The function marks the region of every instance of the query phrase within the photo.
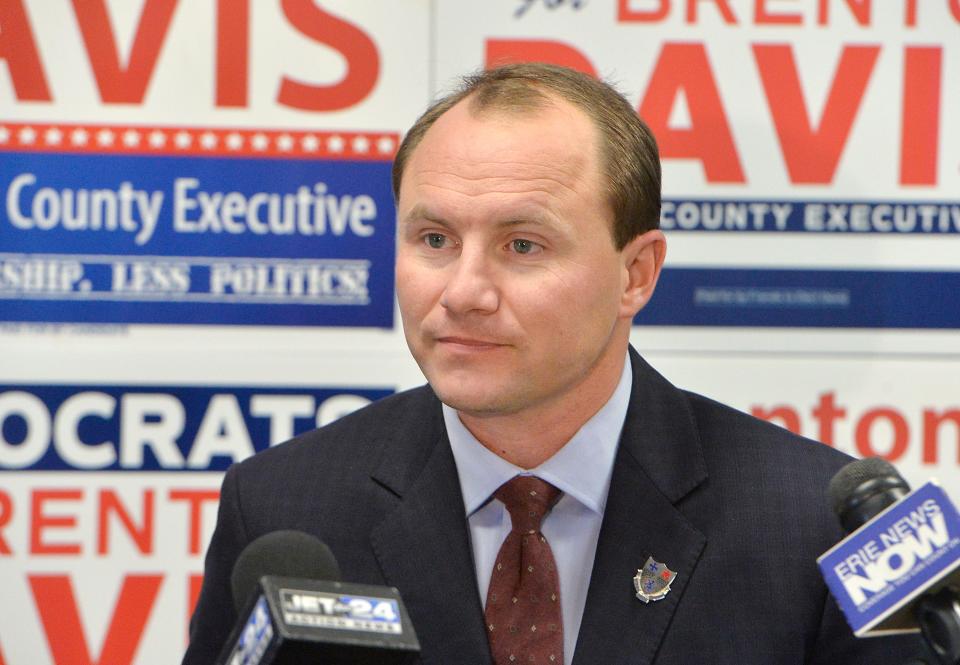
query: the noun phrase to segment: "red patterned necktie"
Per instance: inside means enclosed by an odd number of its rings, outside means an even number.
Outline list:
[[[542,520],[559,498],[560,491],[548,483],[533,476],[517,476],[500,487],[493,495],[506,505],[512,521],[512,529],[501,546],[492,572],[485,609],[490,648],[495,665],[525,664],[556,665],[563,663],[563,639],[559,581],[555,561],[550,547],[540,530]]]

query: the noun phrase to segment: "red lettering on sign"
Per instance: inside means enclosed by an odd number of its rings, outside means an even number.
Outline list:
[[[63,515],[53,516],[46,513],[48,501],[80,501],[82,497],[82,490],[37,490],[32,493],[31,500],[30,553],[40,555],[79,554],[81,550],[80,543],[66,543],[50,544],[45,541],[44,537],[47,530],[51,528],[75,528],[77,524],[76,515]]]
[[[121,66],[117,43],[108,15],[104,0],[73,0],[74,9],[102,100],[109,103],[141,103],[155,66],[160,49],[164,42],[177,0],[147,0],[144,5],[133,41],[126,68]]]
[[[217,0],[216,19],[217,24],[216,47],[216,105],[223,107],[243,107],[247,105],[248,97],[249,43],[249,0]]]
[[[902,457],[907,448],[909,436],[908,424],[902,414],[891,408],[882,407],[866,411],[857,424],[855,432],[855,445],[860,455],[865,457],[878,456],[890,461],[894,461]],[[877,452],[871,436],[871,431],[875,423],[880,420],[886,420],[891,427],[893,435],[888,452],[884,454]]]
[[[905,25],[909,27],[915,27],[917,18],[917,0],[905,0]]]
[[[120,520],[141,553],[150,555],[153,551],[154,501],[154,489],[148,489],[143,491],[142,506],[142,526],[138,529],[135,524],[132,517],[114,490],[101,490],[99,494],[99,517],[98,522],[97,551],[101,556],[109,552],[108,542],[109,538],[109,518],[111,513],[115,514]]]
[[[798,25],[802,23],[802,16],[798,14],[774,14],[769,12],[767,8],[767,0],[755,0],[754,13],[754,20],[755,24],[760,25],[770,24],[771,25]]]
[[[220,496],[218,490],[171,490],[168,497],[172,501],[187,501],[190,507],[189,528],[189,554],[195,555],[200,553],[202,545],[201,539],[202,535],[202,503],[209,501],[218,501]]]
[[[365,98],[375,86],[379,73],[379,56],[376,46],[370,37],[355,25],[339,18],[321,9],[310,0],[282,0],[282,8],[290,23],[307,36],[339,51],[347,61],[346,74],[342,80],[332,85],[312,85],[299,82],[286,76],[282,77],[277,102],[295,108],[314,111],[332,111],[350,107]]]
[[[783,427],[796,434],[801,434],[801,426],[799,414],[796,410],[788,406],[782,405],[779,405],[769,408],[759,406],[754,406],[751,410],[752,415],[758,418],[772,422],[779,420]]]
[[[929,464],[936,464],[939,460],[937,441],[941,426],[949,420],[954,424],[956,433],[957,455],[956,454],[957,463],[960,464],[960,409],[952,409],[939,413],[927,408],[923,413],[923,441],[922,462]]]
[[[904,185],[935,185],[937,181],[937,170],[939,139],[941,71],[942,49],[938,47],[905,47],[904,64],[901,127],[900,183]]]
[[[697,43],[668,43],[663,46],[639,111],[657,138],[662,158],[693,158],[701,161],[708,182],[744,183],[744,174],[704,46]],[[670,113],[681,91],[685,94],[691,122],[688,129],[671,128],[668,124]]]
[[[9,523],[13,515],[13,504],[9,494],[0,489],[0,531]],[[12,554],[12,550],[4,539],[1,531],[0,534],[0,555],[8,555]]]
[[[868,26],[870,23],[871,8],[872,0],[846,0],[846,4],[851,14],[860,25]],[[819,25],[829,25],[829,6],[832,0],[819,0],[818,17],[817,21]]]
[[[725,23],[730,24],[737,24],[737,20],[730,7],[727,0],[711,0],[716,6]],[[697,21],[698,4],[703,0],[687,0],[686,13],[686,22],[689,24],[695,24]]]
[[[0,59],[5,60],[17,99],[21,101],[51,101],[51,97],[33,34],[24,9],[21,0],[6,0],[0,3]]]
[[[794,183],[831,183],[879,52],[879,46],[844,46],[818,128],[814,129],[810,121],[791,45],[762,45],[754,44],[753,50],[790,179]]]
[[[909,422],[903,412],[891,407],[866,408],[861,414],[852,414],[853,442],[858,453],[863,456],[879,455],[891,461],[899,459],[906,453],[911,437]],[[960,464],[960,408],[941,409],[923,408],[921,426],[913,440],[922,443],[921,459],[924,464],[932,465],[940,463],[939,444],[952,438],[944,432],[952,432],[955,441],[957,463]],[[848,408],[839,404],[832,390],[819,394],[819,399],[810,412],[819,429],[814,435],[827,445],[835,445],[837,437],[836,424],[848,418]],[[768,408],[758,405],[751,407],[751,413],[756,417],[779,424],[798,434],[805,434],[801,429],[800,408],[783,404]],[[890,435],[885,437],[882,426],[878,436],[875,425],[885,422]],[[890,448],[883,456],[877,451],[877,446]],[[953,425],[947,431],[944,425]]]
[[[818,439],[825,444],[832,446],[834,445],[834,426],[836,421],[846,417],[847,413],[845,408],[836,406],[835,397],[833,392],[821,393],[818,405],[811,411],[814,419],[818,421],[819,425]]]
[[[619,22],[637,21],[640,22],[655,22],[664,19],[669,13],[669,0],[660,0],[658,9],[648,10],[640,10],[630,7],[630,0],[618,0],[618,9],[617,18]]]
[[[915,27],[917,20],[917,0],[905,0],[905,25],[909,27]],[[948,8],[956,21],[960,22],[960,0],[949,0]],[[929,7],[933,3],[929,3],[925,6]]]
[[[41,617],[48,643],[55,662],[77,665],[128,665],[132,663],[147,621],[151,612],[162,581],[162,576],[129,575],[125,577],[101,651],[99,659],[93,660],[86,641],[71,581],[66,575],[30,575],[29,579],[37,609]]]
[[[506,64],[528,62],[545,63],[568,67],[596,77],[596,70],[588,58],[581,51],[570,45],[556,40],[527,40],[487,39],[485,45],[485,68],[491,68]]]

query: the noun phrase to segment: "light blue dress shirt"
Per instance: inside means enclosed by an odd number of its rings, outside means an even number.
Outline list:
[[[481,603],[485,603],[492,570],[499,549],[511,529],[511,520],[503,504],[491,496],[501,485],[517,475],[534,475],[552,484],[564,493],[543,522],[542,531],[550,545],[558,568],[564,639],[564,663],[571,664],[582,618],[618,443],[629,403],[632,379],[629,357],[625,357],[621,378],[611,398],[556,454],[534,469],[525,470],[512,464],[488,450],[463,425],[455,409],[442,405],[445,424],[458,471],[472,545]],[[630,579],[624,579],[625,588],[629,589]]]

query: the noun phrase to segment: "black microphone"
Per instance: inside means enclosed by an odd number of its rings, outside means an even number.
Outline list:
[[[917,593],[906,595],[904,609],[895,607],[899,620],[893,611],[886,613],[894,618],[898,629],[919,628],[925,643],[939,662],[945,665],[960,665],[960,568],[956,567],[940,581],[917,581],[916,571],[922,571],[922,564],[913,566],[908,575],[902,575],[897,584]],[[828,492],[833,509],[847,533],[855,532],[889,508],[903,501],[910,493],[909,485],[891,464],[880,458],[867,458],[846,464],[831,480]],[[944,559],[960,559],[955,547],[951,550],[946,548],[941,551]],[[942,507],[956,515],[956,509],[945,500]],[[923,503],[924,508],[932,514],[929,503]],[[893,540],[887,532],[886,540]],[[932,485],[928,483],[922,489]]]
[[[231,577],[233,596],[239,619],[218,658],[217,665],[293,665],[308,662],[320,665],[398,665],[411,662],[419,653],[419,643],[397,588],[340,582],[339,567],[330,549],[317,538],[299,531],[276,531],[264,535],[249,544],[237,559]]]
[[[909,493],[910,489],[908,484],[891,464],[881,458],[871,457],[848,463],[835,474],[829,483],[828,494],[833,509],[845,531],[851,533]]]
[[[235,608],[239,614],[254,592],[259,591],[260,578],[267,575],[334,581],[341,581],[341,573],[335,557],[327,545],[318,539],[303,532],[291,530],[281,530],[265,534],[247,545],[236,560],[231,576],[231,587]]]

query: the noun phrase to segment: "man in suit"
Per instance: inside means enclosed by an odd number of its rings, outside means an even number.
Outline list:
[[[903,663],[918,644],[913,638],[854,640],[818,575],[815,558],[842,537],[825,498],[826,483],[849,458],[704,398],[675,388],[628,346],[632,320],[654,294],[667,244],[659,229],[660,171],[655,139],[624,98],[602,82],[563,68],[516,64],[467,78],[462,89],[433,105],[406,135],[393,168],[398,222],[397,290],[406,341],[430,385],[389,398],[234,466],[224,479],[218,523],[208,552],[204,585],[192,623],[186,665],[212,662],[236,619],[228,583],[234,560],[247,543],[269,531],[292,528],[313,534],[331,546],[347,581],[398,586],[418,634],[424,663],[550,662],[680,665],[695,663],[750,664]],[[551,496],[521,533],[516,523],[526,515],[501,488],[521,486]],[[664,577],[651,587],[634,582],[647,565]]]

